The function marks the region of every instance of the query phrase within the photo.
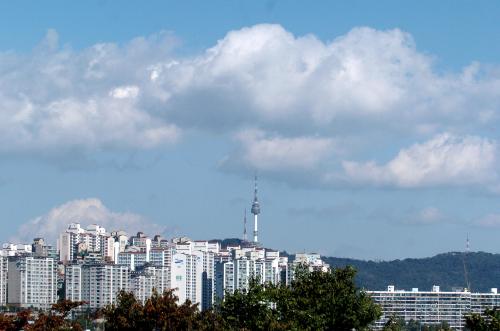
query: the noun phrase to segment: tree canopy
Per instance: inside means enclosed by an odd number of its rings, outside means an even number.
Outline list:
[[[257,279],[250,280],[248,289],[226,294],[224,300],[215,305],[214,309],[200,312],[197,304],[186,301],[180,305],[173,289],[160,294],[154,291],[152,296],[143,303],[130,292],[121,291],[117,297],[116,303],[107,306],[98,312],[104,322],[106,330],[140,331],[163,330],[322,330],[366,330],[381,314],[381,310],[366,293],[356,287],[354,283],[355,271],[351,266],[325,272],[308,270],[302,267],[295,271],[295,279],[290,286],[281,285],[263,284]],[[53,306],[49,313],[41,313],[37,319],[32,318],[30,311],[24,311],[14,316],[0,314],[0,330],[18,330],[22,328],[26,330],[82,330],[78,323],[67,318],[72,310],[80,306],[82,302],[73,302],[64,300]]]
[[[497,307],[493,309],[487,309],[484,313],[484,317],[476,313],[466,316],[466,325],[465,329],[472,331],[500,331],[500,311]]]
[[[240,291],[227,295],[220,307],[222,317],[233,329],[258,330],[365,330],[376,320],[380,318],[381,310],[365,292],[359,290],[354,283],[355,270],[349,267],[332,270],[327,272],[315,271],[311,272],[304,268],[296,270],[296,277],[290,286],[279,285],[275,286],[268,284],[262,285],[256,280],[251,281],[248,291]]]

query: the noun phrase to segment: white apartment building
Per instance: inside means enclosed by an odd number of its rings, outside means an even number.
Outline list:
[[[171,267],[172,257],[173,253],[174,255],[175,249],[173,245],[165,245],[161,247],[154,247],[151,249],[150,256],[150,264],[155,266],[159,266],[166,267],[170,269]]]
[[[7,303],[25,308],[29,307],[47,309],[57,301],[57,262],[53,258],[43,257],[17,256],[10,258],[8,265],[8,273],[7,280],[8,288]]]
[[[121,231],[115,231],[111,232],[111,236],[117,244],[118,252],[123,252],[127,246],[128,244],[128,236],[126,232],[119,230]]]
[[[83,266],[82,264],[69,264],[65,266],[65,270],[64,274],[65,278],[65,298],[72,301],[82,301],[83,294],[82,293],[83,280],[83,276],[82,272]]]
[[[134,294],[136,298],[144,304],[146,300],[152,296],[154,290],[161,295],[165,290],[170,289],[170,270],[165,267],[144,267],[141,271],[132,273],[130,283],[131,290]]]
[[[151,243],[153,249],[154,248],[161,248],[166,247],[170,245],[170,242],[166,239],[161,237],[163,236],[159,235],[155,235]]]
[[[186,300],[190,300],[193,303],[199,303],[201,306],[202,296],[202,284],[203,262],[199,255],[184,254],[180,253],[175,253],[172,258],[171,281],[171,288],[175,289],[175,294],[179,299],[179,303],[183,304]]]
[[[240,249],[233,249],[233,255],[241,257],[227,261],[222,260],[216,263],[216,273],[215,278],[216,280],[215,289],[217,299],[223,299],[226,292],[232,293],[236,290],[242,291],[248,289],[250,278],[257,278],[261,283],[269,283],[276,284],[281,281],[281,273],[279,253],[274,251],[266,256],[265,252],[260,247],[250,251],[246,251],[243,257]]]
[[[122,265],[128,265],[132,271],[145,265],[146,263],[157,266],[171,267],[171,263],[172,255],[175,250],[175,245],[165,245],[152,247],[152,243],[149,238],[145,241],[144,246],[130,246],[125,249],[125,251],[117,253],[116,263]]]
[[[147,252],[142,252],[136,247],[128,247],[127,251],[118,253],[118,257],[117,264],[127,266],[131,271],[135,271],[137,267],[138,268],[144,265],[148,261]]]
[[[235,289],[235,264],[231,261],[222,261],[216,263],[215,268],[215,292],[216,300],[222,300],[226,292],[230,293],[234,293]]]
[[[394,286],[388,286],[387,291],[366,291],[371,295],[375,302],[381,306],[383,311],[382,317],[374,324],[374,329],[381,330],[389,318],[393,316],[409,321],[411,320],[418,321],[424,325],[428,325],[439,324],[446,321],[452,329],[458,330],[462,330],[465,324],[465,315],[472,313],[483,313],[486,308],[491,308],[500,306],[500,294],[497,293],[497,289],[493,288],[490,293],[473,293],[466,291],[449,292],[445,291],[441,291],[439,286],[433,286],[432,291],[419,291],[417,287],[410,291],[402,290],[396,290]]]
[[[330,266],[322,260],[320,254],[314,253],[297,253],[294,260],[288,264],[287,268],[286,273],[287,284],[291,284],[295,276],[295,269],[300,266],[301,267],[306,267],[310,271],[320,271],[325,272],[329,270]]]
[[[127,266],[100,263],[98,264],[86,264],[82,265],[81,280],[82,278],[81,293],[81,300],[88,302],[88,308],[100,308],[112,303],[115,303],[118,293],[122,290],[129,291],[129,270]],[[65,295],[68,297],[68,293]]]
[[[31,254],[32,252],[32,245],[26,244],[21,244],[6,243],[2,244],[2,250],[0,251],[0,255],[5,256],[27,255]]]
[[[193,254],[196,258],[198,263],[202,262],[201,263],[202,268],[201,279],[201,285],[202,291],[201,302],[200,306],[203,311],[210,308],[213,306],[215,298],[215,253],[208,251],[208,246],[205,251],[195,250]]]
[[[142,232],[138,232],[136,235],[129,238],[129,244],[132,246],[140,247],[144,247],[145,248],[148,244],[148,242],[150,247],[151,243],[151,239],[148,237]]]
[[[8,258],[0,255],[0,306],[5,306],[7,302],[7,285],[8,263]]]
[[[94,224],[89,226],[85,229],[81,227],[79,223],[71,223],[65,231],[59,235],[58,246],[60,253],[60,261],[66,263],[70,261],[76,260],[77,256],[78,250],[83,250],[91,252],[98,252],[105,258],[113,260],[114,256],[114,239],[106,232],[104,228]]]

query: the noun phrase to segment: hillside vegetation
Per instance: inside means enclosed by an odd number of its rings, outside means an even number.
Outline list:
[[[473,252],[465,254],[461,252],[450,252],[427,258],[398,260],[377,262],[343,258],[325,257],[324,260],[332,266],[340,267],[348,265],[354,266],[358,271],[356,279],[357,285],[363,288],[371,290],[385,290],[388,285],[395,285],[397,289],[410,289],[415,287],[421,290],[430,290],[433,285],[439,285],[442,290],[450,290],[454,287],[466,287],[464,268],[464,257],[471,289],[475,292],[485,292],[496,287],[500,288],[500,254],[494,254],[482,252]]]

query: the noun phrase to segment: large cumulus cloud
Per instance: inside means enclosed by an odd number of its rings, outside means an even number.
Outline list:
[[[365,27],[355,29],[326,43],[313,35],[296,36],[278,25],[262,24],[229,32],[212,47],[198,54],[183,56],[176,54],[177,40],[169,32],[134,39],[125,44],[101,43],[80,51],[59,45],[55,31],[49,31],[45,40],[30,53],[22,54],[8,51],[0,52],[0,153],[26,153],[73,150],[121,150],[155,148],[181,141],[183,131],[215,132],[233,143],[234,149],[221,157],[225,169],[248,171],[249,168],[289,182],[306,174],[322,185],[356,184],[412,188],[445,185],[479,185],[496,181],[496,143],[491,131],[499,123],[500,77],[496,68],[474,63],[456,72],[439,72],[432,56],[419,51],[411,35],[398,29],[381,31]],[[387,155],[398,155],[387,162]]]
[[[104,227],[109,232],[119,230],[123,230],[132,235],[141,230],[151,236],[158,234],[164,234],[167,228],[154,223],[143,216],[135,213],[127,212],[118,212],[108,209],[100,199],[94,198],[82,199],[72,200],[53,208],[45,214],[34,218],[20,226],[16,235],[10,241],[29,242],[36,237],[43,237],[50,243],[55,243],[59,234],[65,230],[70,223],[80,223],[84,228],[92,224],[97,224]]]

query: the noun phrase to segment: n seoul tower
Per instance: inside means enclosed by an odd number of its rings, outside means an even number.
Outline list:
[[[255,176],[255,177],[254,199],[252,205],[251,212],[254,216],[254,226],[253,241],[256,245],[258,242],[258,216],[260,213],[260,207],[257,196],[257,176]]]

